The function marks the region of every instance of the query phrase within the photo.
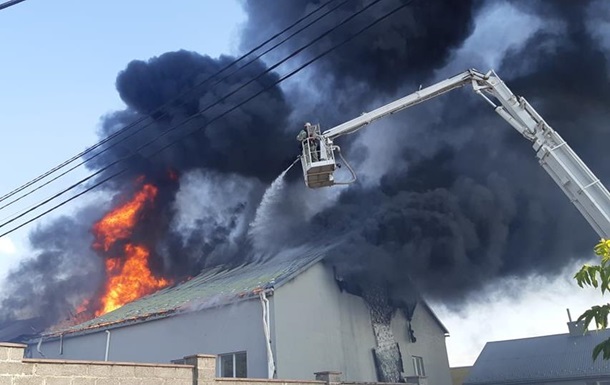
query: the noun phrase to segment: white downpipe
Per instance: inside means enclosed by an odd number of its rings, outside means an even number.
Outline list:
[[[106,343],[104,361],[108,361],[109,353],[110,342],[111,334],[110,330],[106,330],[105,332],[107,333]]]
[[[274,377],[275,371],[275,364],[271,344],[270,327],[269,302],[264,291],[260,293],[260,297],[263,311],[263,320],[264,332],[266,340],[267,355],[268,367],[268,378],[271,379]]]
[[[39,353],[41,357],[46,358],[46,357],[43,353],[41,349],[41,346],[43,341],[43,337],[40,337],[38,344],[36,349],[38,353]]]

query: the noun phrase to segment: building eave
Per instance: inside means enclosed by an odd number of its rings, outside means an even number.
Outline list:
[[[27,341],[29,345],[38,343],[41,337],[46,342],[58,340],[61,338],[69,338],[91,334],[139,324],[157,320],[189,314],[193,314],[227,306],[251,300],[258,300],[258,291],[256,295],[242,296],[238,298],[229,299],[225,301],[217,303],[215,305],[192,311],[187,311],[179,309],[174,309],[170,311],[147,315],[140,317],[135,317],[118,321],[97,324],[91,327],[71,330],[66,330],[49,333],[41,334]],[[272,291],[268,291],[267,296],[269,297],[273,295]]]
[[[426,302],[426,301],[422,299],[418,302],[423,306],[424,306],[435,321],[442,330],[444,333],[447,338],[450,334],[448,330],[435,313],[432,309]]]

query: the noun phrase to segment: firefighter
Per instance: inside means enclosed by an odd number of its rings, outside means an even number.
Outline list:
[[[296,138],[301,144],[301,150],[303,150],[303,143],[306,138],[308,140],[309,148],[309,154],[308,160],[315,162],[319,160],[318,153],[318,149],[317,140],[315,135],[314,128],[310,123],[306,123],[303,128],[299,133]]]

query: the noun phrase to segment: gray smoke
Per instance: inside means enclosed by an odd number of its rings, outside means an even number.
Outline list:
[[[0,321],[15,319],[28,319],[36,317],[45,317],[47,325],[62,319],[74,312],[75,308],[93,295],[101,283],[102,277],[98,272],[103,270],[103,263],[90,248],[93,238],[89,233],[91,218],[100,214],[98,209],[89,208],[82,211],[78,217],[60,217],[49,225],[37,228],[30,233],[29,240],[33,254],[32,258],[24,260],[17,268],[8,274],[0,299]]]
[[[245,244],[245,235],[254,216],[256,202],[260,201],[264,185],[259,180],[232,174],[225,174],[211,171],[195,170],[184,175],[181,179],[181,188],[177,193],[171,209],[173,215],[168,232],[158,239],[158,250],[164,261],[165,271],[174,271],[178,278],[195,274],[203,267],[233,262],[240,263],[243,257],[241,253]]]

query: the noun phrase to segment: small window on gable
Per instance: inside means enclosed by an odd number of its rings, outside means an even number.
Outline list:
[[[247,357],[246,352],[239,352],[235,353],[223,354],[218,356],[219,364],[219,377],[238,378],[247,378]]]
[[[415,375],[420,377],[424,377],[426,376],[425,371],[423,359],[423,357],[417,356],[412,356],[413,365],[414,367]]]

